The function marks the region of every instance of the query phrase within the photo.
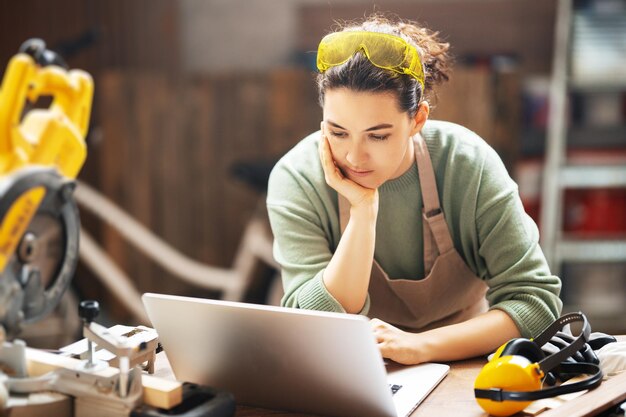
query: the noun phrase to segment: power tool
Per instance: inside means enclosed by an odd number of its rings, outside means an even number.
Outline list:
[[[154,366],[157,334],[150,328],[137,328],[120,335],[94,322],[99,309],[97,302],[83,301],[79,309],[88,346],[88,360],[82,361],[27,348],[23,341],[13,340],[26,324],[38,321],[52,312],[69,286],[75,271],[79,252],[79,214],[74,197],[75,180],[85,161],[87,153],[85,141],[89,123],[94,88],[91,76],[82,70],[69,70],[61,56],[47,49],[43,40],[33,39],[24,43],[9,63],[0,88],[0,414],[12,407],[11,396],[43,391],[57,392],[63,401],[73,397],[73,405],[62,412],[51,407],[44,414],[84,416],[98,415],[136,417],[166,415],[208,417],[231,417],[236,406],[231,394],[196,385],[170,381],[170,387],[165,387],[153,377],[144,375],[139,365],[146,359]],[[117,357],[119,370],[94,359],[94,343]],[[45,370],[40,374],[31,373],[35,361]],[[162,397],[164,393],[171,395],[165,407]],[[43,412],[40,407],[32,413]]]
[[[47,49],[43,40],[33,39],[24,43],[8,65],[0,90],[0,325],[8,337],[17,335],[25,324],[37,321],[46,316],[55,308],[71,281],[77,263],[79,232],[79,214],[73,197],[74,181],[86,158],[85,136],[88,128],[93,94],[93,81],[89,74],[80,70],[68,70],[61,57]],[[48,108],[33,108],[36,104],[51,100]]]

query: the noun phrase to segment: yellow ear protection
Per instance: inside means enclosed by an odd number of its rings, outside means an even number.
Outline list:
[[[474,391],[478,404],[488,413],[495,416],[509,416],[524,409],[533,401],[597,387],[601,383],[603,375],[598,365],[591,363],[577,363],[563,362],[583,348],[589,339],[591,330],[587,319],[582,312],[565,314],[553,323],[540,335],[534,339],[516,338],[506,343],[497,350],[490,361],[485,365],[475,380]],[[571,344],[547,357],[541,349],[563,326],[573,322],[583,322],[582,331]],[[582,381],[541,390],[542,385],[548,375],[552,374],[568,376],[586,374],[591,376]]]

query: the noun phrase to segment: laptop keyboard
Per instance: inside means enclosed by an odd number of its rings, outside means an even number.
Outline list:
[[[390,384],[389,383],[390,390],[391,388],[392,395],[395,395],[402,387],[402,385]]]

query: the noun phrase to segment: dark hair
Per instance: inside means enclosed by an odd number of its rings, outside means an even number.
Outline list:
[[[408,112],[412,117],[416,113],[419,105],[423,100],[430,97],[433,92],[434,85],[448,80],[450,69],[449,44],[439,41],[438,34],[420,26],[415,22],[399,20],[395,22],[379,14],[374,14],[360,23],[352,23],[344,25],[339,31],[359,30],[391,34],[401,37],[415,47],[420,57],[424,72],[424,92],[418,80],[409,75],[401,74],[374,66],[362,52],[356,53],[345,63],[331,68],[317,76],[317,81],[319,102],[323,107],[324,99],[324,94],[326,90],[338,88],[346,88],[356,91],[381,92],[394,92],[398,100],[400,110]]]

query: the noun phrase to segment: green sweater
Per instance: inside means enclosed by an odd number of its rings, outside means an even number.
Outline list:
[[[458,125],[446,122],[429,120],[421,131],[431,157],[442,207],[456,249],[472,271],[488,285],[487,299],[491,307],[505,311],[514,320],[523,337],[535,337],[560,314],[562,304],[558,296],[561,286],[560,279],[551,274],[538,242],[538,231],[536,225],[523,209],[515,182],[511,179],[496,152],[476,134]],[[341,235],[336,191],[326,184],[317,149],[320,132],[315,132],[304,139],[283,157],[273,169],[269,182],[267,205],[274,238],[274,256],[282,267],[282,276],[285,293],[282,304],[289,307],[340,312],[345,311],[326,289],[322,280],[322,274],[339,243]],[[424,278],[422,218],[422,198],[416,164],[408,172],[379,186],[379,210],[376,229],[375,258],[391,278],[418,279]],[[367,314],[368,302],[362,314]],[[446,300],[432,300],[439,303]]]

